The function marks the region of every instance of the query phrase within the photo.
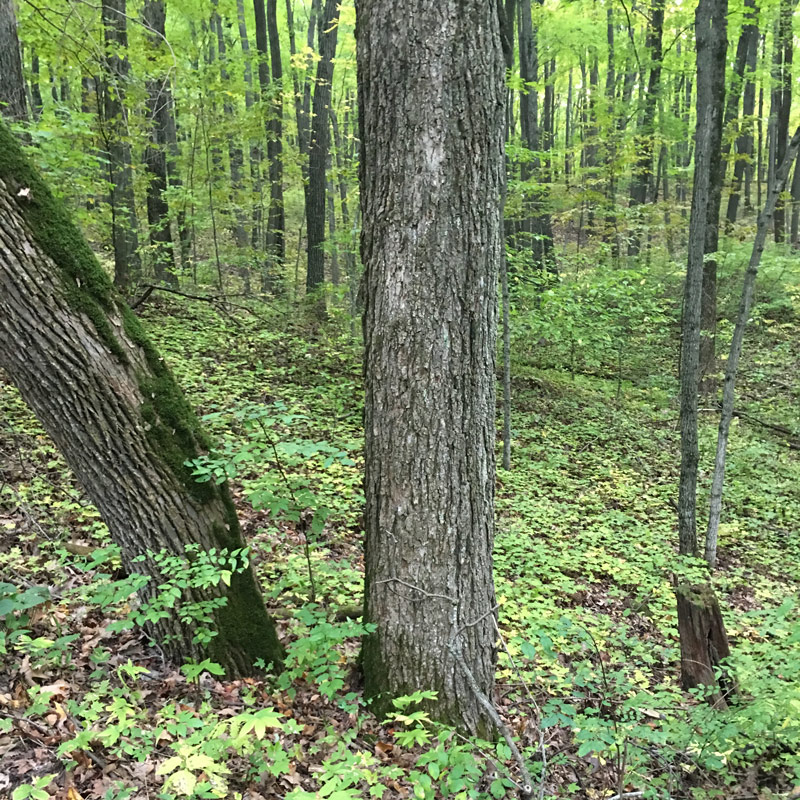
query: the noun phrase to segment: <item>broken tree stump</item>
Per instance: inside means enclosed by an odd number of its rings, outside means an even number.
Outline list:
[[[676,588],[678,624],[681,652],[681,676],[684,690],[705,686],[707,700],[716,708],[727,708],[727,700],[736,690],[734,678],[725,667],[724,660],[730,656],[730,648],[718,600],[710,584],[680,584]],[[719,681],[716,672],[720,671]]]

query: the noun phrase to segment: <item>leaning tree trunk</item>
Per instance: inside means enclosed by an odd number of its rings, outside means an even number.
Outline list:
[[[735,384],[745,331],[750,314],[756,281],[769,226],[779,198],[785,187],[790,169],[800,150],[800,128],[798,128],[788,146],[782,163],[776,171],[773,184],[769,187],[765,206],[759,215],[749,263],[746,271],[726,367],[723,389],[723,398],[710,499],[709,521],[706,533],[705,556],[710,568],[716,568],[718,532],[722,508],[722,496],[726,462],[726,454],[731,422],[733,417]]]
[[[188,544],[204,550],[231,551],[245,547],[227,487],[195,483],[185,462],[209,448],[208,441],[167,367],[149,342],[135,316],[118,297],[90,249],[35,171],[28,165],[8,128],[0,124],[0,363],[47,430],[102,515],[129,571],[148,574],[154,587],[163,581],[153,551],[182,555]],[[195,632],[175,614],[156,622],[151,631],[171,660],[210,656],[232,675],[252,674],[256,658],[278,665],[282,655],[274,626],[267,614],[250,568],[235,574],[230,583],[191,592],[190,602],[224,597],[228,601],[214,612],[217,634],[205,648],[194,641]]]
[[[490,727],[489,698],[493,687],[495,598],[492,575],[493,513],[494,498],[496,281],[502,253],[504,66],[496,6],[480,0],[356,0],[361,154],[362,254],[365,267],[366,475],[365,620],[378,628],[364,640],[363,656],[366,690],[385,709],[390,698],[424,688],[438,693],[429,707],[435,717],[470,731],[486,733]],[[418,46],[436,29],[437,47]]]

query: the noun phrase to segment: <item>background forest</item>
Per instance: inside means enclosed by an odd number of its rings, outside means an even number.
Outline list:
[[[419,798],[767,798],[800,796],[800,542],[800,383],[800,177],[793,66],[795,0],[651,0],[498,0],[496,11],[506,75],[504,254],[499,276],[494,571],[496,606],[495,732],[443,715],[430,691],[410,691],[385,708],[369,702],[358,653],[376,630],[364,613],[364,341],[361,317],[371,291],[361,263],[363,164],[353,0],[19,0],[0,0],[0,93],[7,125],[0,123],[0,287],[14,248],[2,223],[22,207],[47,255],[64,263],[101,341],[123,361],[133,358],[147,436],[183,483],[175,517],[196,501],[229,536],[225,548],[197,533],[181,555],[157,531],[172,507],[155,491],[151,461],[121,462],[117,435],[69,443],[44,431],[75,424],[68,398],[95,390],[65,369],[62,390],[41,380],[42,426],[10,378],[22,362],[43,370],[0,322],[0,533],[0,797],[80,798]],[[103,505],[66,463],[94,474]],[[122,330],[145,353],[140,364],[119,342]],[[50,328],[36,279],[25,289]],[[64,223],[62,203],[97,257]],[[127,524],[134,544],[122,548],[113,533]],[[135,514],[115,508],[125,493],[137,499]],[[400,30],[404,17],[388,15],[386,31]],[[69,346],[58,357],[67,365],[80,362]]]

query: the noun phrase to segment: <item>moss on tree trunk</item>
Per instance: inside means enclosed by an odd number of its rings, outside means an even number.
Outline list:
[[[210,442],[165,363],[147,337],[140,322],[119,297],[85,240],[24,155],[8,128],[0,122],[0,363],[54,440],[106,522],[130,572],[145,572],[157,584],[163,576],[152,554],[161,550],[182,556],[187,545],[196,545],[201,551],[241,549],[245,546],[227,486],[195,483],[186,462],[207,450]],[[207,647],[195,643],[192,630],[174,615],[153,625],[150,631],[173,660],[210,654],[232,675],[251,674],[256,658],[279,665],[282,653],[273,623],[266,612],[251,568],[233,576],[231,584],[192,590],[191,601],[225,597],[227,604],[214,612],[217,635]]]

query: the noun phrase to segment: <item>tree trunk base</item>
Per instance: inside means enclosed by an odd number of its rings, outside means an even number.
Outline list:
[[[723,661],[730,656],[730,648],[719,604],[712,588],[709,584],[692,585],[682,584],[676,588],[679,633],[681,652],[681,676],[684,690],[705,686],[707,693],[706,698],[714,707],[722,709],[727,707],[727,701],[736,691],[736,685],[733,677],[724,666]],[[721,669],[719,680],[715,673]]]

